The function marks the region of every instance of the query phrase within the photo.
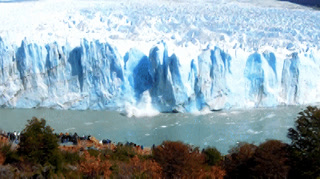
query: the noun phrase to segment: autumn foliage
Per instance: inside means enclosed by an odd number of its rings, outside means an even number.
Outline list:
[[[5,153],[4,155],[1,151],[0,154],[0,165],[3,165],[5,161],[6,157],[5,159]]]
[[[288,174],[290,168],[289,163],[288,144],[283,143],[277,140],[269,140],[257,146],[253,144],[245,143],[240,143],[235,147],[230,150],[231,154],[227,155],[224,161],[224,167],[227,173],[226,178],[287,178]],[[270,172],[264,172],[268,170]]]
[[[161,165],[163,169],[164,175],[167,178],[179,178],[189,176],[193,176],[200,172],[200,167],[204,162],[204,158],[199,154],[198,150],[193,150],[190,146],[186,145],[181,142],[175,142],[167,141],[165,142],[164,142],[156,148],[154,149],[153,154],[154,157],[157,162]]]
[[[91,156],[88,151],[84,151],[82,155],[82,159],[80,163],[80,173],[82,173],[85,177],[92,178],[97,178],[103,176],[101,177],[108,178],[111,174],[112,173],[110,170],[111,165],[109,161],[105,160],[101,160],[100,155],[96,157],[95,156]]]
[[[200,174],[198,177],[199,178],[203,178],[218,179],[222,179],[226,176],[226,172],[222,167],[218,166],[211,166],[210,168],[205,170],[201,173]]]
[[[290,167],[289,164],[289,156],[288,149],[289,145],[277,140],[269,140],[259,145],[255,152],[253,156],[253,165],[251,169],[251,176],[254,176],[258,178],[287,178]],[[265,171],[269,171],[270,172],[265,172]]]
[[[153,160],[141,160],[138,156],[134,156],[131,160],[130,158],[130,162],[123,162],[119,163],[119,170],[118,177],[121,178],[127,178],[125,177],[132,178],[162,178],[162,169],[160,165],[156,162]]]
[[[257,148],[258,147],[253,144],[245,143],[239,143],[238,145],[230,150],[230,154],[226,156],[226,158],[224,162],[224,169],[225,169],[227,173],[226,178],[249,178],[251,174],[250,168],[252,167],[253,157]]]

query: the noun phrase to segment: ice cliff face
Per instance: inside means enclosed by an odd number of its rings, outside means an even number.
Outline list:
[[[320,101],[320,65],[319,50],[313,49],[291,53],[284,58],[277,57],[276,53],[268,51],[261,52],[257,50],[250,53],[240,48],[231,50],[227,52],[219,47],[209,47],[199,52],[198,57],[193,59],[182,59],[175,53],[169,54],[169,49],[165,42],[160,42],[154,45],[147,55],[133,47],[123,57],[117,52],[117,48],[108,43],[102,43],[98,41],[89,41],[82,39],[77,47],[72,48],[67,44],[50,43],[43,46],[23,40],[19,47],[8,44],[0,37],[0,106],[5,107],[30,108],[39,107],[66,109],[126,109],[128,105],[138,106],[144,103],[161,112],[189,112],[200,111],[205,109],[216,110],[235,107],[259,107],[296,104],[306,104]],[[181,64],[181,60],[191,62]]]

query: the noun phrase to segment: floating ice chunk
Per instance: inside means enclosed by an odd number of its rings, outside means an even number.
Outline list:
[[[252,134],[258,134],[263,132],[261,131],[255,131],[251,129],[249,129],[248,128],[247,133]]]
[[[159,114],[159,111],[155,110],[152,105],[151,103],[151,99],[150,95],[148,91],[144,91],[146,92],[143,92],[139,102],[133,105],[134,104],[127,103],[126,102],[125,107],[122,113],[128,117],[142,117],[146,116],[147,117],[151,117]]]

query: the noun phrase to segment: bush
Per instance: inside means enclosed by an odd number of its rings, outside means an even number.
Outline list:
[[[100,156],[101,154],[101,152],[97,150],[93,149],[89,149],[87,150],[90,155],[96,158]]]
[[[282,143],[281,141],[275,140],[269,140],[259,145],[255,152],[253,156],[253,165],[251,169],[253,177],[258,178],[288,178],[289,167],[288,162],[289,155],[288,152],[288,144]],[[265,172],[268,171],[270,172]]]
[[[66,151],[62,151],[62,157],[65,162],[71,164],[76,164],[80,162],[81,158],[79,152]]]
[[[160,165],[156,162],[152,160],[142,160],[137,156],[133,156],[135,157],[131,158],[129,163],[125,162],[121,162],[119,165],[119,171],[117,174],[116,178],[162,178],[162,169]]]
[[[201,172],[201,168],[204,163],[204,157],[200,154],[198,148],[194,149],[191,147],[182,143],[183,142],[177,142],[165,141],[161,145],[156,147],[153,151],[153,156],[156,161],[162,166],[163,172],[166,178],[173,178],[194,177],[199,176]]]
[[[206,163],[211,166],[215,165],[220,161],[222,157],[221,154],[216,148],[212,147],[209,147],[204,150],[205,158]]]
[[[27,124],[25,129],[22,131],[19,144],[18,153],[25,159],[34,164],[48,165],[52,165],[55,169],[55,171],[62,169],[62,158],[61,153],[59,149],[58,138],[53,134],[53,130],[50,126],[46,126],[46,121],[43,119],[40,120],[34,117],[32,120],[28,120],[28,124]]]
[[[2,156],[3,157],[1,161],[0,160],[0,165],[3,164],[7,164],[20,162],[20,159],[18,154],[17,151],[12,149],[12,145],[9,143],[3,143],[2,145],[1,143],[0,150],[0,156]]]
[[[112,166],[108,161],[104,161],[100,159],[100,157],[91,156],[88,151],[84,151],[83,156],[83,158],[80,163],[80,172],[87,178],[101,178],[102,175],[105,178],[109,177],[111,174],[111,172],[110,167]]]
[[[251,167],[252,169],[253,163],[253,156],[257,148],[258,147],[253,144],[243,143],[239,143],[236,147],[232,148],[229,152],[230,153],[226,158],[223,165],[224,165],[224,169],[226,170],[227,174],[225,178],[249,178],[252,174],[250,170]]]
[[[15,177],[14,170],[10,165],[7,165],[3,166],[5,165],[0,165],[0,178],[13,178]]]
[[[131,158],[132,158],[137,154],[134,149],[133,147],[129,146],[117,145],[115,150],[114,151],[108,150],[103,151],[106,152],[105,155],[109,155],[111,160],[113,160],[124,161],[129,162]]]
[[[295,123],[295,128],[290,128],[288,133],[288,137],[292,140],[290,144],[292,165],[293,167],[290,173],[290,177],[309,178],[315,178],[320,177],[320,108],[308,106],[303,112],[300,112],[298,118]]]
[[[211,166],[209,169],[209,170],[202,172],[199,177],[196,178],[204,178],[219,179],[223,179],[225,177],[226,173],[227,172],[220,167],[218,166]]]

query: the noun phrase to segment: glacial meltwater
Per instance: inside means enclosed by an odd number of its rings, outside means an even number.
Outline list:
[[[176,114],[170,113],[163,113],[153,117],[128,118],[115,111],[81,111],[63,110],[41,109],[0,109],[0,128],[5,131],[21,131],[24,127],[28,120],[35,116],[38,118],[45,118],[48,125],[54,128],[56,133],[65,132],[73,133],[77,132],[78,135],[92,135],[99,139],[110,139],[114,142],[124,142],[129,141],[140,145],[149,146],[161,144],[164,140],[182,141],[189,144],[203,148],[209,146],[214,146],[225,155],[231,147],[242,141],[257,144],[263,142],[267,139],[277,139],[286,142],[290,142],[286,136],[288,128],[293,127],[298,114],[306,106],[291,106],[289,107],[264,108],[245,110],[237,110],[219,111],[204,115],[197,115],[180,113]]]

